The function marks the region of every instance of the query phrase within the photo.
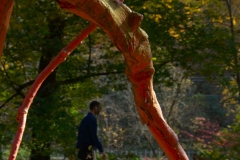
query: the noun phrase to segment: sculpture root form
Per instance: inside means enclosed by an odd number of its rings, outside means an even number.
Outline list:
[[[57,0],[61,8],[73,13],[95,24],[103,29],[107,33],[114,44],[123,54],[125,58],[126,68],[126,74],[130,82],[131,82],[136,106],[143,124],[147,124],[149,129],[160,146],[169,158],[171,160],[187,160],[188,158],[178,141],[177,136],[164,120],[161,109],[153,89],[153,84],[152,80],[154,72],[150,47],[147,34],[139,27],[143,16],[140,14],[133,11],[124,4],[118,0]]]
[[[1,61],[1,57],[3,49],[5,39],[7,31],[9,24],[9,22],[11,15],[13,7],[13,0],[1,0],[0,3],[0,59]]]
[[[188,158],[178,141],[177,136],[164,120],[161,109],[153,89],[153,84],[152,80],[154,72],[152,61],[152,56],[147,34],[139,27],[143,17],[142,15],[131,10],[119,0],[58,0],[60,7],[77,15],[93,23],[90,27],[89,27],[66,47],[62,50],[58,56],[54,59],[51,62],[36,79],[34,83],[31,87],[22,105],[19,109],[18,116],[19,124],[17,133],[13,143],[11,152],[8,160],[15,160],[22,138],[25,127],[27,114],[33,99],[42,83],[46,78],[70,53],[82,40],[98,26],[102,28],[107,33],[114,44],[123,54],[125,58],[126,68],[126,74],[130,82],[131,82],[136,106],[143,124],[146,124],[160,146],[169,158],[171,160],[188,160]],[[13,5],[13,0],[0,0],[0,58],[1,55]]]

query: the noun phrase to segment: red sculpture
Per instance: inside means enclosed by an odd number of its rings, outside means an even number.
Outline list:
[[[152,61],[152,56],[147,34],[139,27],[142,19],[142,15],[133,11],[120,1],[118,0],[58,0],[59,5],[63,9],[73,13],[93,23],[81,33],[76,39],[69,43],[69,45],[63,49],[55,59],[53,59],[46,69],[38,76],[29,91],[22,105],[19,109],[18,117],[19,125],[18,129],[12,148],[9,160],[13,160],[16,158],[18,149],[21,141],[25,126],[28,110],[33,99],[43,81],[70,53],[84,38],[98,26],[104,30],[118,49],[122,52],[125,58],[126,68],[126,75],[131,83],[137,109],[141,118],[143,124],[146,124],[158,143],[159,145],[166,154],[170,160],[188,160],[188,158],[178,141],[177,135],[174,132],[168,125],[164,119],[162,112],[154,91],[152,77],[153,79],[154,69]],[[0,32],[0,47],[3,45],[9,18],[11,13],[12,4],[13,0],[1,0],[0,5],[0,9],[1,13],[0,18],[1,25]],[[3,51],[1,47],[0,52]]]

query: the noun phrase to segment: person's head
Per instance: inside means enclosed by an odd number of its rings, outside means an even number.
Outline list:
[[[100,111],[101,111],[101,107],[99,102],[97,101],[92,101],[89,106],[90,111],[95,115],[99,115]]]

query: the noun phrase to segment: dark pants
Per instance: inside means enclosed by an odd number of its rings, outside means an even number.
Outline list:
[[[78,152],[78,158],[81,160],[93,160],[93,149],[90,145],[89,147],[80,148]]]

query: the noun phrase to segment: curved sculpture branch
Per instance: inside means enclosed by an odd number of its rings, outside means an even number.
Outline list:
[[[152,77],[153,79],[154,69],[152,61],[152,56],[147,34],[139,27],[143,16],[133,11],[120,1],[118,0],[57,0],[61,8],[73,13],[95,24],[103,29],[107,33],[114,44],[123,54],[125,58],[126,68],[126,74],[130,82],[131,82],[136,106],[143,124],[146,124],[160,146],[169,158],[171,160],[187,160],[188,158],[178,141],[177,135],[174,132],[168,125],[164,119],[162,112],[154,91]]]
[[[11,16],[13,5],[13,0],[1,0],[0,3],[0,59],[1,61],[1,57],[3,49],[5,39],[7,31],[9,25],[9,21]]]
[[[93,31],[98,27],[94,24],[91,24],[86,28],[73,40],[64,48],[61,51],[48,65],[37,77],[33,84],[30,88],[23,102],[21,107],[18,109],[18,113],[17,120],[19,122],[17,132],[14,141],[13,140],[11,151],[8,160],[15,160],[17,156],[18,150],[22,140],[22,138],[25,128],[27,117],[28,111],[33,100],[37,92],[41,85],[48,76],[60,63],[64,62],[66,58],[82,41],[84,39]]]
[[[152,79],[154,72],[152,61],[151,51],[147,35],[143,30],[139,27],[142,19],[141,15],[135,12],[131,11],[128,7],[118,0],[59,0],[58,2],[62,8],[90,21],[99,26],[108,34],[112,41],[123,54],[126,62],[126,74],[132,85],[136,105],[143,124],[147,124],[149,129],[163,150],[171,160],[186,160],[188,159],[184,151],[178,142],[177,136],[164,120],[160,106],[156,98],[155,91],[154,93]],[[32,100],[36,93],[39,86],[39,84],[32,86],[29,92],[29,96],[26,97],[19,111],[18,119],[20,121],[18,129],[19,135],[18,133],[13,143],[17,146],[12,145],[12,150],[9,159],[15,159],[25,126],[26,116]],[[0,52],[1,54],[13,6],[13,0],[1,0],[0,5]],[[44,77],[39,78],[40,82],[44,81]],[[56,62],[57,65],[62,62],[60,57],[61,60]],[[53,64],[51,62],[50,66],[54,69]],[[52,70],[45,68],[50,72]],[[61,56],[65,53],[61,52]],[[34,92],[34,87],[36,87]]]

